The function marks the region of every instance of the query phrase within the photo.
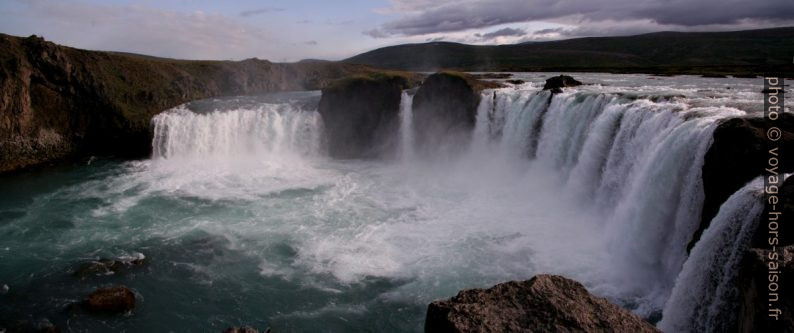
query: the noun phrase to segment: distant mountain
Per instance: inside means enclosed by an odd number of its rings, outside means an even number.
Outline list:
[[[791,61],[794,56],[794,27],[725,32],[661,32],[621,37],[598,37],[492,46],[470,45],[446,42],[434,42],[418,44],[407,44],[381,48],[343,60],[343,62],[361,64],[384,68],[420,71],[431,71],[444,68],[471,71],[579,71],[638,72],[668,74],[749,74],[778,73],[790,77],[794,76],[794,66]]]

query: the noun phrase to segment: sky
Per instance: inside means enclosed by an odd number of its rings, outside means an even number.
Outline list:
[[[488,45],[587,37],[631,35],[659,31],[724,31],[786,26],[794,26],[794,0],[438,0],[255,1],[201,0],[0,0],[0,33],[22,36],[35,34],[57,43],[85,49],[131,52],[171,58],[239,60],[253,57],[275,61],[297,61],[303,59],[339,60],[380,47],[399,44],[444,41]]]

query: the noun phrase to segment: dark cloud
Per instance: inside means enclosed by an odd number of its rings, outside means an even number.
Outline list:
[[[248,17],[261,14],[267,13],[284,11],[284,9],[282,8],[277,8],[269,7],[267,8],[263,8],[251,10],[248,10],[240,12],[240,16],[244,17]]]
[[[381,37],[397,35],[409,36],[445,32],[452,32],[520,22],[541,21],[577,25],[583,22],[591,23],[605,21],[643,20],[660,25],[674,25],[686,29],[699,26],[720,25],[737,25],[743,22],[789,24],[794,21],[794,0],[695,0],[670,0],[666,1],[648,0],[565,1],[547,0],[444,0],[438,1],[416,0],[392,0],[393,6],[389,12],[401,16],[397,19],[386,23],[377,29]]]
[[[442,41],[446,38],[443,36],[439,37],[431,38],[428,38],[424,41],[429,42],[437,42]]]
[[[533,35],[537,36],[538,35],[559,34],[564,32],[565,30],[562,28],[547,28],[549,29],[544,29],[533,31],[532,34]]]
[[[481,34],[475,34],[476,37],[479,37],[485,40],[489,40],[498,37],[518,37],[526,35],[526,30],[515,28],[509,28],[509,27],[494,31],[489,33]]]
[[[390,36],[391,35],[385,32],[384,32],[380,29],[370,29],[372,30],[368,30],[361,32],[365,35],[367,35],[374,38],[385,38]]]
[[[312,46],[318,45],[318,42],[314,40],[312,40],[304,42],[304,44]]]

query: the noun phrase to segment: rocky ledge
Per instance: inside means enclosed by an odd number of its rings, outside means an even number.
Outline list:
[[[506,282],[487,289],[470,289],[459,292],[457,296],[447,300],[435,301],[429,305],[425,325],[425,332],[625,332],[629,333],[659,332],[656,328],[630,312],[611,303],[605,299],[591,295],[581,283],[559,276],[551,275],[538,275],[529,280]]]

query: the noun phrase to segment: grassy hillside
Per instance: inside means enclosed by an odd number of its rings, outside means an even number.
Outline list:
[[[794,77],[794,27],[728,32],[685,33],[679,32],[663,32],[623,37],[580,38],[560,41],[536,42],[511,45],[481,46],[444,42],[399,45],[377,49],[343,60],[348,63],[363,64],[385,68],[421,71],[431,71],[444,68],[471,71],[598,71],[624,73],[638,72],[666,74],[734,74],[747,75],[769,73],[779,73]]]

